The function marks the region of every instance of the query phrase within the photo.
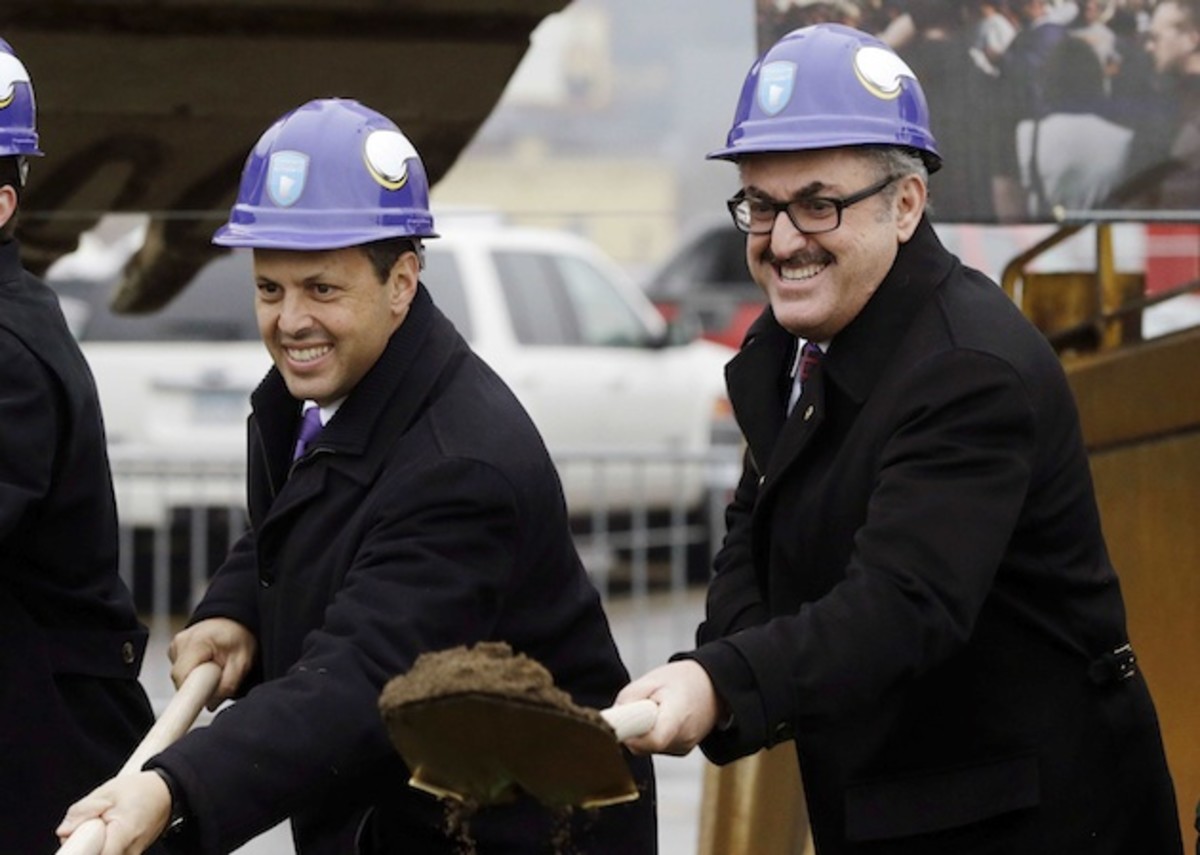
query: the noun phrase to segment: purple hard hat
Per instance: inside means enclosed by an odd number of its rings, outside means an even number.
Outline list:
[[[279,118],[260,138],[246,160],[236,201],[227,222],[214,233],[213,243],[224,246],[269,249],[314,250],[339,249],[394,237],[437,238],[429,205],[429,189],[424,166],[415,148],[390,119],[352,99],[322,99],[309,102]]]
[[[907,64],[887,45],[875,37],[843,25],[821,24],[793,30],[773,45],[749,70],[724,147],[708,154],[709,159],[735,160],[750,154],[868,145],[907,146],[920,152],[931,173],[942,164],[929,123],[929,111],[921,86]]]
[[[43,154],[38,145],[38,135],[36,131],[36,109],[32,83],[28,72],[7,41],[0,39],[0,156],[39,156]]]

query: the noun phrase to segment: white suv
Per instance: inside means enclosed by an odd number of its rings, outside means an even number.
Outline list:
[[[475,350],[506,380],[538,426],[561,472],[569,508],[576,517],[591,515],[601,503],[605,511],[703,509],[713,487],[713,467],[668,465],[665,458],[705,454],[717,443],[735,448],[739,441],[724,391],[723,367],[734,351],[708,341],[670,342],[666,322],[624,272],[591,243],[564,233],[488,225],[442,228],[443,237],[427,241],[423,283]],[[254,326],[251,262],[248,251],[216,259],[165,310],[149,316],[116,316],[107,310],[108,289],[97,283],[53,279],[97,381],[116,470],[142,464],[147,478],[155,462],[239,462],[244,453],[248,396],[271,365]],[[142,490],[121,490],[118,497],[123,521],[153,525],[174,507],[241,503],[243,487],[237,477],[201,484],[183,478],[159,479]]]

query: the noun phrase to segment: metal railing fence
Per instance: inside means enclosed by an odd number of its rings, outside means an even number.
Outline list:
[[[721,445],[702,452],[651,450],[564,450],[553,456],[566,485],[573,532],[583,563],[604,597],[625,596],[635,613],[651,592],[671,592],[678,596],[707,579],[712,555],[724,535],[723,509],[740,468],[739,450]],[[163,636],[197,602],[212,574],[247,525],[244,497],[245,461],[221,456],[173,457],[141,454],[117,447],[110,452],[120,523],[120,570],[153,634]]]

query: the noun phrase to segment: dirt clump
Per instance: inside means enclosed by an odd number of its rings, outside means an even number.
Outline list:
[[[609,726],[596,710],[576,705],[568,693],[554,686],[552,675],[544,666],[523,654],[518,654],[505,642],[482,642],[471,647],[463,646],[421,654],[408,672],[392,679],[384,688],[379,705],[386,720],[389,712],[410,704],[463,694],[483,694],[549,708],[603,727]]]

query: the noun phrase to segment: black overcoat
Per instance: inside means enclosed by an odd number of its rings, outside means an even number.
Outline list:
[[[387,680],[407,670],[421,652],[488,640],[503,641],[545,665],[578,704],[607,707],[627,679],[598,597],[574,550],[558,475],[534,426],[508,388],[468,347],[421,286],[408,315],[382,355],[298,462],[290,463],[300,407],[274,368],[254,395],[249,434],[249,507],[252,529],[219,570],[192,620],[225,616],[249,626],[260,642],[261,673],[243,699],[154,760],[176,776],[196,817],[190,851],[224,852],[289,815],[301,853],[455,853],[459,846],[442,833],[443,806],[407,784],[409,773],[388,741],[376,703]],[[645,795],[636,803],[576,817],[572,836],[579,853],[644,853],[655,851],[654,793],[651,766],[645,758],[633,761]],[[555,818],[527,802],[515,808],[483,810],[470,824],[480,854],[554,852]]]
[[[795,739],[817,848],[821,855],[848,853],[1145,853],[1177,855],[1181,847],[1176,809],[1153,706],[1142,673],[1111,654],[1127,642],[1123,601],[1105,546],[1076,408],[1057,355],[997,286],[947,253],[924,220],[860,315],[835,337],[789,419],[784,418],[785,371],[797,343],[766,312],[726,371],[732,402],[749,444],[744,473],[728,512],[729,535],[718,557],[696,656],[734,713],[732,727],[716,731],[701,747],[720,763],[786,739]]]
[[[100,409],[92,375],[65,322],[54,292],[21,268],[17,242],[0,243],[0,852],[34,855],[58,850],[54,830],[69,805],[116,772],[153,721],[151,707],[137,678],[146,643],[146,631],[138,621],[129,591],[118,576],[116,511]]]

